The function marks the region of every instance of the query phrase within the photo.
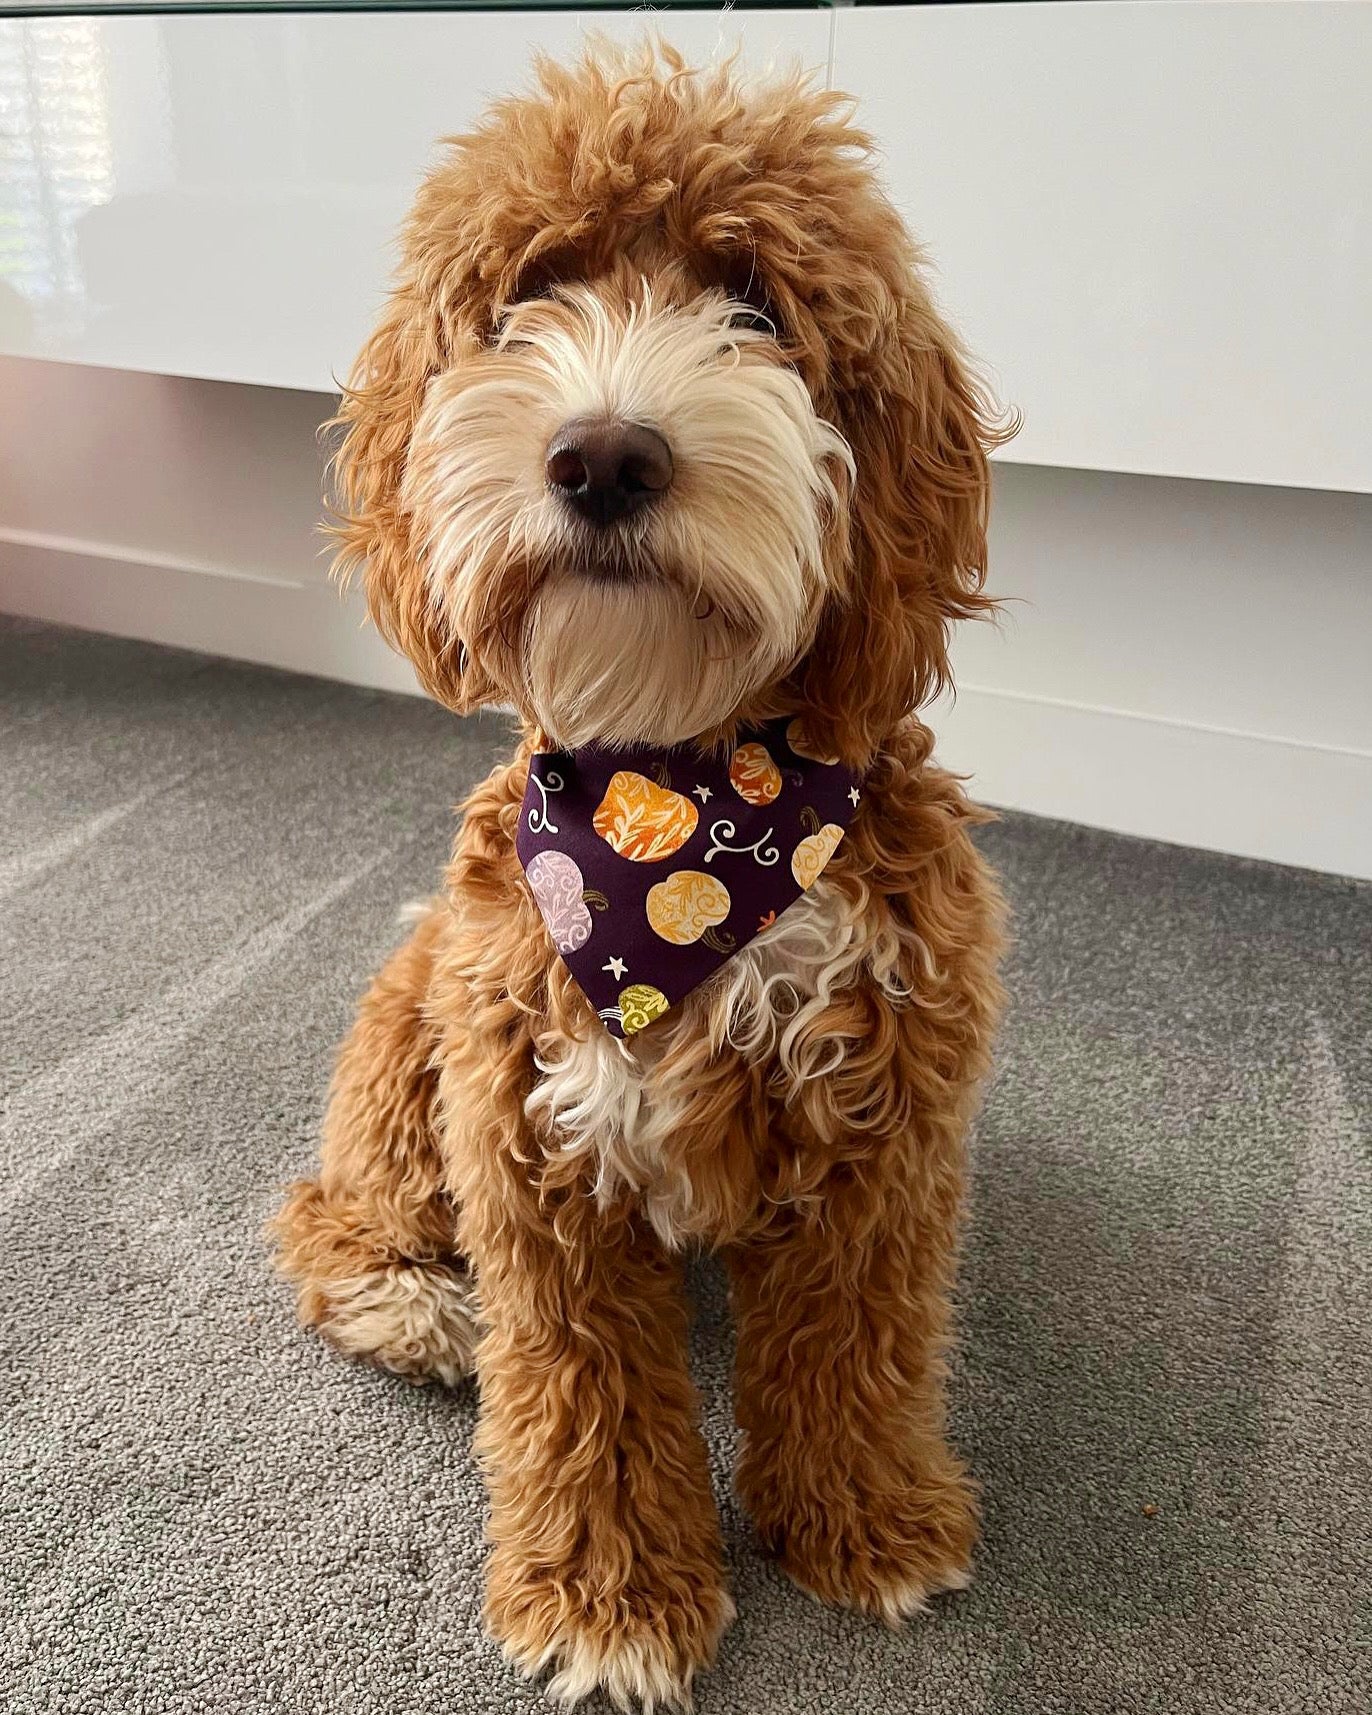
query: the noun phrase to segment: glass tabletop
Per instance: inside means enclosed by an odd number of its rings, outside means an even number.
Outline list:
[[[269,12],[508,11],[544,12],[549,11],[642,10],[635,0],[515,0],[0,0],[0,18],[33,16]],[[896,0],[742,0],[744,10],[825,9],[844,4],[891,4]],[[720,0],[654,0],[652,11],[720,11]],[[915,0],[923,4],[942,4],[946,0]]]
[[[551,12],[632,11],[659,12],[722,11],[721,0],[654,0],[650,8],[638,0],[0,0],[0,18],[70,16],[216,13],[433,11],[438,12]],[[899,4],[933,6],[962,4],[964,0],[740,0],[741,11],[794,10],[824,10],[854,6],[868,8]],[[1027,0],[981,0],[981,4],[1022,4]]]

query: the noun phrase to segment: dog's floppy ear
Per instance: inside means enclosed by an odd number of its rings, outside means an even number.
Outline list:
[[[333,482],[331,536],[339,543],[332,571],[343,584],[360,573],[372,621],[390,644],[411,660],[427,692],[459,713],[485,700],[485,689],[464,672],[462,645],[446,625],[419,562],[401,497],[409,446],[430,379],[446,366],[447,337],[436,309],[408,278],[395,290],[377,326],[358,356],[331,428],[345,431],[331,462]]]
[[[850,445],[856,469],[851,502],[850,573],[846,589],[831,596],[800,677],[812,724],[844,759],[861,768],[904,716],[949,685],[948,634],[952,623],[995,607],[983,590],[989,493],[988,451],[1011,434],[1015,425],[999,427],[991,403],[913,272],[907,289],[887,298],[883,328],[837,388],[833,412]]]

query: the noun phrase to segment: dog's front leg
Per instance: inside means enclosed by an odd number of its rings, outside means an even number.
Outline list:
[[[571,1702],[601,1686],[622,1706],[636,1701],[648,1710],[687,1702],[693,1673],[708,1663],[733,1608],[725,1589],[719,1526],[686,1358],[686,1319],[678,1268],[625,1205],[603,1209],[582,1180],[540,1190],[541,1151],[528,1136],[490,1144],[461,1176],[461,1238],[475,1267],[487,1330],[476,1354],[482,1409],[477,1441],[491,1493],[486,1621],[511,1660],[530,1675],[552,1666],[551,1695]]]
[[[915,1147],[895,1139],[836,1169],[813,1202],[775,1208],[765,1232],[728,1256],[738,1319],[737,1414],[745,1435],[737,1485],[767,1545],[797,1582],[825,1600],[875,1613],[894,1625],[936,1591],[965,1585],[977,1526],[972,1488],[944,1433],[944,1344],[957,1224],[957,1170],[921,1175],[883,1169],[882,1154],[892,1161]]]

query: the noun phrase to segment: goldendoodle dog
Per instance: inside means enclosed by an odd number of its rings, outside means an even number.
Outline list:
[[[683,1704],[733,1612],[686,1348],[681,1255],[709,1245],[728,1267],[737,1332],[738,1488],[764,1544],[803,1588],[894,1622],[967,1579],[977,1523],[973,1485],[945,1436],[945,1367],[968,1126],[997,1020],[1001,903],[968,833],[980,816],[932,754],[918,711],[947,681],[950,624],[983,612],[989,451],[1003,433],[921,277],[920,257],[877,181],[847,102],[798,78],[751,85],[728,67],[694,71],[660,48],[539,66],[534,94],[500,102],[427,179],[405,231],[401,276],[346,392],[337,464],[342,568],[361,572],[374,622],[450,710],[512,704],[523,733],[516,753],[469,796],[443,888],[373,983],[336,1065],[318,1180],[295,1185],[274,1232],[303,1319],[339,1347],[413,1378],[479,1379],[478,1451],[490,1486],[487,1624],[512,1661],[570,1701],[600,1686],[621,1704]]]

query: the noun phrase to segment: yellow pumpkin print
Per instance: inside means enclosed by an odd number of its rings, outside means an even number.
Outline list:
[[[793,854],[791,865],[793,875],[802,890],[808,890],[826,867],[843,837],[844,829],[836,824],[830,823],[824,825],[815,833],[800,841]]]
[[[593,816],[594,830],[619,854],[635,862],[659,862],[675,854],[690,838],[697,826],[698,810],[689,799],[634,772],[620,770],[611,779],[604,796]]]
[[[839,759],[834,756],[826,754],[817,749],[809,734],[802,717],[797,717],[788,724],[786,731],[786,741],[795,755],[830,766],[835,765]]]
[[[655,886],[647,894],[646,911],[650,926],[659,937],[675,945],[689,945],[699,940],[727,917],[731,908],[730,894],[724,884],[712,875],[692,870],[682,870]]]
[[[649,984],[635,983],[623,989],[618,997],[622,1028],[625,1036],[633,1035],[664,1014],[669,1008],[670,1003],[661,991]]]
[[[753,806],[765,806],[775,801],[781,791],[782,779],[781,773],[764,745],[757,742],[751,742],[740,746],[735,750],[730,761],[729,778],[733,787],[744,800]]]

